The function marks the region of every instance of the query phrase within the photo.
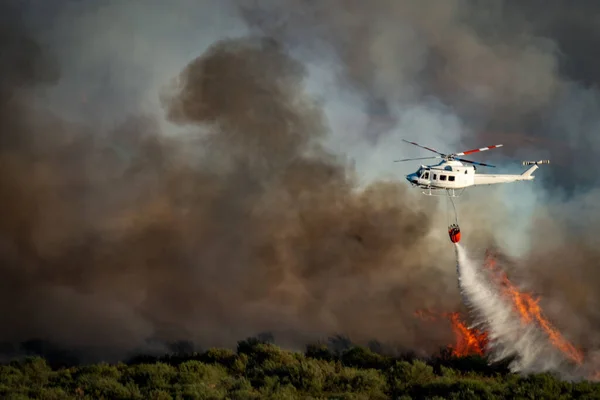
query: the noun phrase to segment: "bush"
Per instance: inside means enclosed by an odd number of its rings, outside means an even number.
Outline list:
[[[177,371],[174,367],[164,363],[158,362],[154,364],[142,364],[134,365],[128,368],[123,376],[125,383],[132,383],[141,388],[145,388],[166,389],[170,388],[177,375]]]
[[[336,359],[335,355],[330,351],[326,345],[322,344],[318,345],[310,345],[306,347],[305,356],[308,358],[312,358],[327,361],[332,361]]]
[[[228,376],[228,374],[225,368],[219,365],[209,365],[199,361],[188,361],[179,365],[177,373],[175,377],[174,382],[185,385],[188,384],[196,384],[201,383],[217,385],[220,381]]]
[[[345,351],[341,358],[344,365],[357,368],[376,369],[382,370],[388,367],[387,360],[382,356],[371,351],[372,350],[357,346]]]
[[[233,351],[226,349],[210,349],[205,353],[200,356],[200,361],[210,364],[218,364],[223,366],[229,369],[233,368],[238,357],[236,355]]]
[[[346,342],[339,344],[340,351],[335,355],[322,346],[309,347],[304,353],[294,353],[260,340],[247,340],[238,344],[238,353],[222,349],[212,349],[200,354],[181,355],[173,365],[158,360],[151,363],[115,364],[100,363],[93,365],[54,369],[42,357],[32,357],[0,366],[0,398],[7,399],[43,398],[48,399],[237,399],[323,399],[327,398],[346,399],[497,399],[504,398],[527,399],[537,398],[552,399],[581,398],[585,399],[600,398],[600,384],[589,382],[565,382],[550,374],[537,374],[525,376],[484,368],[481,358],[446,358],[427,361],[385,357],[361,346],[343,350]]]

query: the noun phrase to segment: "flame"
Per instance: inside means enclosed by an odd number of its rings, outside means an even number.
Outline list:
[[[535,297],[530,293],[522,292],[509,280],[507,275],[497,264],[496,260],[490,252],[486,251],[485,267],[491,272],[494,280],[505,297],[510,300],[515,310],[519,316],[523,324],[536,324],[548,336],[550,344],[562,353],[568,359],[580,366],[584,363],[585,358],[583,352],[578,349],[565,338],[561,334],[545,317],[539,303],[541,299]],[[442,317],[449,318],[455,337],[455,344],[447,346],[453,356],[460,357],[470,355],[484,355],[487,351],[488,333],[468,326],[460,317],[458,312],[446,313],[436,313],[429,310],[417,310],[414,315],[423,320],[430,321],[435,321]],[[600,380],[600,369],[589,374],[588,380]]]
[[[486,252],[486,260],[485,265],[489,270],[493,272],[493,276],[500,287],[504,296],[511,300],[514,308],[520,316],[521,320],[524,324],[536,323],[548,336],[552,345],[568,358],[580,366],[583,362],[584,358],[583,353],[574,346],[560,334],[543,315],[539,302],[539,298],[535,298],[530,294],[519,291],[515,285],[509,280],[505,272],[498,267],[496,261],[490,252]]]
[[[475,328],[469,328],[464,322],[460,320],[458,312],[450,313],[449,317],[452,323],[452,328],[456,338],[456,342],[452,350],[453,355],[458,356],[466,356],[471,354],[484,355],[488,341],[487,336],[487,332],[481,331]]]
[[[484,355],[486,347],[488,341],[487,337],[487,333],[474,328],[469,328],[466,323],[462,321],[458,312],[446,313],[435,313],[429,310],[418,310],[413,314],[423,320],[430,321],[435,321],[442,317],[448,318],[451,323],[452,330],[455,336],[455,344],[448,346],[453,356],[462,357],[469,355]]]

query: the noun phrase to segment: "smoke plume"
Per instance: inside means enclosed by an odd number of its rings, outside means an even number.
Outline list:
[[[378,1],[367,4],[356,1],[322,3],[298,0],[282,2],[255,2],[253,7],[241,6],[246,19],[255,30],[279,38],[315,64],[324,68],[333,63],[338,84],[360,98],[372,125],[366,128],[360,146],[354,143],[348,149],[360,160],[365,152],[386,159],[425,156],[430,154],[401,145],[398,138],[405,137],[446,152],[500,143],[505,147],[472,158],[501,166],[504,171],[519,172],[517,165],[522,160],[551,159],[552,165],[537,171],[535,184],[472,189],[459,204],[459,218],[465,241],[473,251],[481,251],[493,244],[516,259],[510,273],[523,285],[542,296],[541,305],[558,328],[584,348],[597,348],[599,344],[598,291],[599,277],[594,268],[599,258],[594,242],[597,235],[597,177],[591,172],[598,153],[599,101],[597,63],[589,49],[595,45],[600,34],[597,21],[598,3],[584,2],[575,8],[567,1],[504,1],[491,4],[479,1]],[[483,224],[493,233],[478,243],[471,242]],[[340,140],[355,140],[357,135],[338,133]],[[386,120],[388,124],[376,130],[371,126]],[[344,101],[335,96],[329,96],[331,103]],[[431,123],[445,118],[445,124]]]
[[[550,158],[552,165],[538,169],[536,183],[473,189],[457,205],[464,241],[477,252],[493,245],[509,255],[519,254],[513,272],[543,296],[543,306],[557,326],[585,346],[599,345],[595,261],[595,176],[589,172],[597,152],[598,95],[590,48],[597,33],[591,2],[575,9],[563,1],[541,6],[533,2],[434,1],[318,2],[295,0],[250,3],[229,1],[207,4],[181,0],[149,6],[109,0],[94,4],[59,1],[43,6],[16,2],[12,10],[2,10],[0,77],[0,186],[3,216],[0,222],[0,279],[1,291],[0,340],[15,342],[37,337],[115,359],[153,340],[189,340],[201,346],[228,345],[258,332],[273,331],[279,342],[295,346],[339,332],[359,341],[374,339],[427,353],[452,341],[450,326],[424,326],[412,316],[416,309],[462,307],[445,227],[455,218],[438,199],[425,198],[402,181],[417,165],[392,163],[392,159],[425,156],[401,142],[402,137],[448,152],[499,143],[506,146],[477,157],[511,173],[516,160]]]
[[[419,202],[419,197],[397,182],[376,182],[358,191],[352,168],[321,147],[316,140],[329,132],[323,114],[303,89],[306,69],[274,41],[251,37],[218,41],[185,67],[161,96],[168,119],[189,129],[178,136],[161,135],[155,116],[136,115],[109,131],[75,124],[35,107],[15,79],[4,85],[2,131],[6,143],[0,155],[2,203],[2,303],[0,340],[12,342],[40,338],[105,357],[119,357],[151,340],[189,340],[201,346],[234,345],[236,341],[268,329],[282,342],[297,346],[339,332],[359,341],[376,339],[400,344],[404,348],[431,352],[451,338],[450,328],[425,334],[411,315],[417,307],[448,305],[448,299],[456,298],[451,271],[444,271],[443,254],[414,251],[419,248],[441,248],[446,238],[429,235],[437,212]],[[33,57],[28,62],[43,62]]]

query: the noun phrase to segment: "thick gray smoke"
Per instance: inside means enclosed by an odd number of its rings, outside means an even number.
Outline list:
[[[439,250],[447,246],[445,232],[431,234],[437,210],[421,203],[418,195],[395,182],[379,181],[359,189],[352,168],[319,145],[319,139],[328,134],[328,125],[317,103],[305,93],[306,68],[277,43],[267,39],[250,37],[217,41],[201,55],[185,65],[161,95],[167,120],[184,127],[184,134],[161,135],[158,115],[134,115],[111,130],[69,121],[37,106],[31,93],[22,91],[23,81],[34,87],[40,83],[36,76],[24,76],[8,57],[6,68],[17,77],[3,84],[1,173],[2,217],[0,340],[12,342],[38,338],[109,357],[119,357],[151,340],[190,340],[200,346],[234,345],[236,341],[263,331],[272,331],[279,342],[297,346],[338,333],[363,342],[375,339],[409,350],[431,352],[451,341],[451,328],[442,322],[439,329],[423,328],[412,314],[419,308],[459,307],[452,269],[445,269],[452,256]],[[44,70],[46,63],[33,51],[22,63]],[[414,251],[420,248],[438,249],[432,252]]]
[[[594,23],[581,23],[581,38],[565,32],[561,18],[583,18],[594,13],[544,9],[544,18],[523,14],[519,4],[454,1],[317,2],[294,0],[271,2],[126,2],[107,0],[93,4],[59,1],[27,6],[15,1],[26,21],[18,25],[14,13],[3,12],[1,41],[7,46],[1,61],[0,182],[3,206],[0,279],[3,285],[0,340],[17,341],[38,337],[74,347],[99,347],[119,355],[152,339],[189,339],[202,346],[227,345],[260,331],[275,331],[277,338],[296,345],[338,332],[357,340],[377,339],[419,351],[431,351],[452,341],[450,326],[433,329],[413,317],[415,309],[461,307],[445,228],[450,218],[441,203],[410,190],[401,179],[417,165],[391,163],[395,158],[424,156],[419,149],[405,147],[400,138],[412,139],[446,152],[504,142],[505,148],[478,157],[513,173],[515,161],[550,157],[553,164],[536,172],[541,183],[474,190],[457,205],[464,241],[477,250],[495,244],[508,253],[522,254],[522,280],[536,283],[554,320],[585,345],[593,345],[599,321],[595,311],[597,276],[591,268],[597,251],[578,233],[595,231],[579,211],[595,194],[581,195],[596,182],[585,168],[594,159],[597,100],[592,69],[579,70],[582,45]],[[587,256],[569,260],[569,271],[550,254],[567,254],[574,241],[588,250]],[[528,236],[534,208],[536,220],[554,228]],[[561,289],[562,279],[568,272],[585,290]]]
[[[360,1],[336,1],[324,3],[305,0],[259,1],[251,3],[240,2],[247,20],[258,30],[288,43],[300,53],[339,61],[339,78],[362,93],[369,106],[376,106],[378,111],[369,112],[375,119],[388,115],[392,120],[413,104],[424,106],[440,101],[452,109],[462,122],[462,131],[457,136],[450,127],[435,141],[455,147],[491,144],[490,140],[504,142],[507,146],[500,152],[486,154],[485,158],[508,161],[503,156],[512,157],[513,162],[525,157],[550,156],[562,166],[540,175],[552,189],[572,190],[581,185],[589,187],[597,181],[580,172],[580,165],[570,165],[577,150],[580,162],[592,162],[597,103],[597,94],[589,84],[594,83],[592,53],[585,51],[600,34],[595,18],[600,8],[596,2],[584,2],[574,9],[568,1],[503,1],[490,3],[476,0],[376,1],[368,4]],[[568,29],[577,24],[578,29]]]
[[[424,156],[428,153],[400,145],[398,137],[407,137],[443,151],[453,151],[499,143],[504,143],[504,148],[470,157],[500,166],[503,171],[517,172],[521,160],[549,158],[553,164],[537,171],[537,183],[472,190],[459,206],[463,240],[476,252],[491,242],[472,243],[475,228],[484,224],[493,231],[494,241],[503,251],[519,258],[511,273],[521,283],[542,296],[542,305],[551,320],[576,343],[588,349],[600,346],[598,306],[600,277],[595,268],[600,256],[594,243],[598,234],[597,177],[590,171],[598,157],[599,95],[597,84],[600,77],[592,50],[600,36],[600,3],[584,1],[573,7],[569,1],[511,1],[489,2],[464,0],[448,1],[378,1],[366,3],[357,1],[321,2],[289,0],[277,2],[257,1],[250,6],[240,1],[245,17],[256,30],[278,38],[318,65],[334,64],[336,83],[361,98],[373,125],[364,129],[361,146],[355,143],[357,135],[344,131],[338,137],[352,139],[352,154],[375,154],[381,158]],[[383,119],[388,125],[375,131],[374,125]],[[496,201],[505,206],[501,213],[498,207]],[[445,117],[445,124],[435,123]]]

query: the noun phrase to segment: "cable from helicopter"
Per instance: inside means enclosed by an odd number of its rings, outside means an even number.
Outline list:
[[[461,240],[461,235],[460,228],[458,222],[458,217],[456,207],[452,196],[447,196],[447,210],[448,222],[450,222],[450,211],[448,205],[448,200],[452,206],[454,213],[454,223],[448,225],[448,230],[449,236],[452,243],[457,243]]]

